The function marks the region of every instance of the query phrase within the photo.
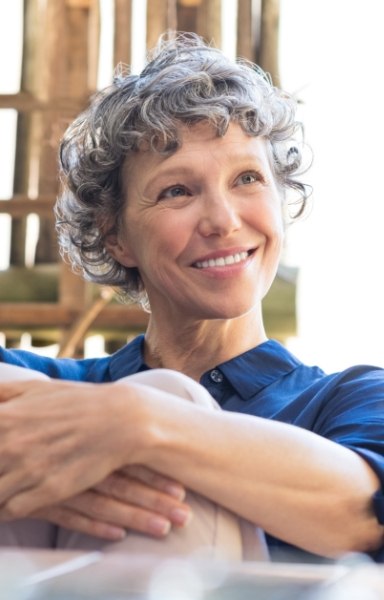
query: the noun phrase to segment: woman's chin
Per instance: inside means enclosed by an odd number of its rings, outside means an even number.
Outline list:
[[[203,309],[198,317],[200,319],[212,320],[213,319],[224,320],[228,320],[240,318],[252,312],[256,308],[256,304],[247,302],[247,303],[242,302],[235,305],[233,303],[228,305],[224,303],[218,306],[210,307],[204,311]]]

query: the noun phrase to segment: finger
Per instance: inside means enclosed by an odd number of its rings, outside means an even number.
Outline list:
[[[56,506],[71,495],[67,491],[65,478],[58,473],[46,479],[29,477],[26,484],[25,479],[20,482],[20,476],[15,473],[11,473],[5,477],[0,477],[0,485],[4,484],[6,491],[0,495],[0,519],[9,520],[29,516],[33,513],[48,506]],[[1,498],[7,494],[8,499],[4,502]],[[15,486],[11,482],[13,477],[15,480]],[[79,489],[75,489],[75,493],[79,493]]]
[[[28,506],[24,505],[24,503],[14,502],[15,498],[18,498],[20,494],[28,494],[30,489],[32,489],[34,482],[23,476],[19,472],[3,473],[0,478],[0,521],[7,521],[28,516],[33,509],[29,510]]]
[[[137,506],[128,504],[115,499],[93,491],[87,491],[63,503],[63,505],[99,522],[107,522],[112,525],[126,529],[130,529],[156,537],[163,537],[167,535],[171,528],[171,521],[164,516]]]
[[[142,465],[133,465],[122,468],[120,472],[131,477],[133,477],[149,485],[149,486],[164,492],[181,501],[185,500],[186,491],[183,485],[173,479],[165,476]]]
[[[74,531],[92,536],[110,541],[120,541],[126,537],[126,532],[124,528],[91,518],[90,517],[65,506],[58,506],[42,509],[35,512],[33,516],[40,519],[46,520],[57,525],[68,529]]]
[[[39,374],[39,376],[35,378],[10,381],[0,381],[0,402],[2,402],[25,395],[25,396],[41,391],[45,393],[52,390],[73,393],[75,386],[79,388],[85,388],[88,384],[84,382],[77,382],[75,383],[66,381],[49,379]]]
[[[32,381],[9,381],[0,383],[0,402],[4,402],[9,400],[20,395],[25,392],[31,389],[31,388],[36,382]]]
[[[154,489],[146,484],[132,478],[114,473],[95,486],[94,489],[108,496],[110,496],[124,503],[131,504],[147,509],[158,514],[162,515],[171,521],[173,525],[181,526],[185,526],[189,521],[191,517],[191,511],[188,505],[177,500],[161,491]]]

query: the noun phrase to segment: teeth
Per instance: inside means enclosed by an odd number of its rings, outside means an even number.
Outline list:
[[[195,267],[199,268],[218,267],[222,267],[227,265],[231,265],[243,261],[248,257],[248,252],[242,252],[231,255],[225,257],[221,257],[216,259],[211,259],[202,261],[198,261],[195,263]]]

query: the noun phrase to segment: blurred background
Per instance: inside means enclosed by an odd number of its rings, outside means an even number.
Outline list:
[[[384,219],[382,175],[384,127],[382,113],[384,102],[382,59],[384,55],[384,5],[382,0],[255,0],[15,0],[11,3],[0,0],[0,343],[47,354],[65,356],[97,355],[113,351],[144,328],[148,316],[135,306],[123,306],[116,301],[112,290],[97,288],[71,273],[58,256],[52,209],[58,189],[57,172],[57,144],[67,124],[85,107],[92,92],[110,83],[114,68],[120,62],[132,65],[133,72],[141,71],[147,50],[166,29],[196,32],[231,56],[243,56],[261,65],[271,75],[273,82],[297,97],[300,117],[304,122],[306,138],[315,159],[304,179],[314,187],[309,215],[288,229],[285,251],[276,281],[263,306],[269,335],[282,341],[305,362],[318,364],[328,371],[342,369],[353,363],[373,363],[384,366],[383,343],[384,335],[382,265],[384,254]]]

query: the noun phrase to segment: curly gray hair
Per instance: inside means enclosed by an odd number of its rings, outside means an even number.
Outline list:
[[[230,60],[219,50],[206,44],[198,35],[180,34],[173,39],[161,38],[140,75],[129,74],[121,68],[117,70],[112,85],[94,95],[88,108],[67,129],[60,146],[60,173],[62,189],[55,208],[57,229],[62,256],[70,261],[73,268],[87,279],[98,283],[117,287],[131,301],[144,303],[147,296],[138,269],[124,267],[109,254],[105,244],[107,237],[118,232],[122,212],[126,202],[122,189],[122,166],[146,143],[155,151],[162,153],[174,153],[180,145],[180,124],[191,125],[203,121],[213,125],[219,137],[224,135],[230,122],[237,122],[248,135],[265,137],[270,144],[273,171],[281,190],[295,189],[299,196],[295,217],[302,213],[307,199],[306,186],[296,179],[302,164],[301,152],[295,139],[302,126],[295,119],[296,103],[292,97],[273,86],[268,76],[257,66],[243,59]]]

